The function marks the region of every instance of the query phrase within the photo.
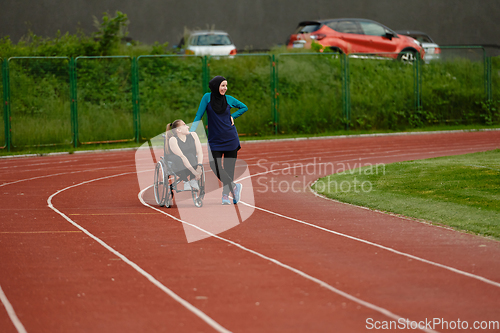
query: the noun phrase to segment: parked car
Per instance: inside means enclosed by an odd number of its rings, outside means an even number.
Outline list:
[[[433,60],[440,60],[441,50],[438,45],[433,41],[430,36],[425,33],[420,31],[406,30],[397,30],[397,34],[409,36],[415,39],[420,42],[423,47],[425,51],[424,62],[428,63]]]
[[[190,34],[186,41],[183,36],[178,46],[181,53],[198,55],[202,56],[206,55],[217,56],[236,55],[237,51],[236,47],[231,40],[227,32],[210,30],[208,31],[195,31]]]
[[[413,60],[419,52],[422,58],[424,52],[422,47],[418,41],[408,36],[399,35],[387,27],[374,21],[366,19],[354,19],[343,18],[339,19],[333,19],[313,21],[306,21],[300,22],[296,30],[290,37],[288,43],[288,48],[311,48],[312,40],[331,50],[341,52],[346,54],[357,53],[370,53],[379,54],[379,52],[392,54],[380,54],[382,55],[403,60]]]

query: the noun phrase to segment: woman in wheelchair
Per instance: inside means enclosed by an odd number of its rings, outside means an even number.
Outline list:
[[[173,171],[180,179],[184,181],[184,190],[199,189],[198,181],[202,175],[203,171],[202,165],[203,161],[203,153],[200,141],[196,132],[190,132],[188,127],[183,120],[178,119],[167,125],[166,131],[165,150],[165,157],[167,161],[172,161],[173,167]]]

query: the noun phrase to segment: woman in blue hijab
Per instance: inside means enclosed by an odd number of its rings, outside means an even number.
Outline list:
[[[221,76],[215,76],[209,83],[210,93],[206,93],[201,100],[197,113],[190,131],[195,131],[205,112],[207,112],[208,124],[208,142],[212,157],[209,165],[223,185],[222,205],[230,204],[229,193],[231,192],[233,196],[233,204],[238,203],[241,197],[242,184],[233,183],[234,173],[238,150],[241,149],[238,134],[233,121],[248,110],[247,106],[230,95],[226,95],[227,87],[227,80]],[[231,114],[231,108],[237,108],[237,111]]]

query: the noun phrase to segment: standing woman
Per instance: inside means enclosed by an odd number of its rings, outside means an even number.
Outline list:
[[[235,184],[233,181],[238,149],[241,149],[238,134],[233,121],[248,110],[247,106],[231,96],[226,95],[227,87],[227,80],[221,76],[215,76],[209,83],[210,93],[206,93],[201,100],[191,131],[195,131],[205,112],[207,112],[208,122],[208,141],[212,156],[210,163],[211,168],[223,185],[222,205],[226,205],[231,203],[229,199],[229,193],[231,192],[233,196],[233,203],[235,204],[239,202],[241,196],[242,184]],[[230,112],[231,108],[240,109],[232,114]]]

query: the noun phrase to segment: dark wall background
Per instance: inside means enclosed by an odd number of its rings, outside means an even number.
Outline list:
[[[52,37],[57,31],[75,33],[79,27],[88,34],[96,30],[93,26],[93,15],[100,19],[105,11],[111,14],[118,10],[127,14],[130,20],[129,36],[144,43],[169,42],[171,46],[179,41],[185,28],[191,29],[212,27],[229,32],[238,48],[267,49],[277,44],[283,44],[300,20],[346,17],[359,17],[373,19],[395,30],[402,29],[412,29],[426,31],[440,44],[500,44],[499,36],[500,28],[500,0],[494,0],[352,0],[348,1],[326,0],[135,0],[16,0],[0,0],[0,36],[9,35],[15,43],[31,29],[35,34]]]

